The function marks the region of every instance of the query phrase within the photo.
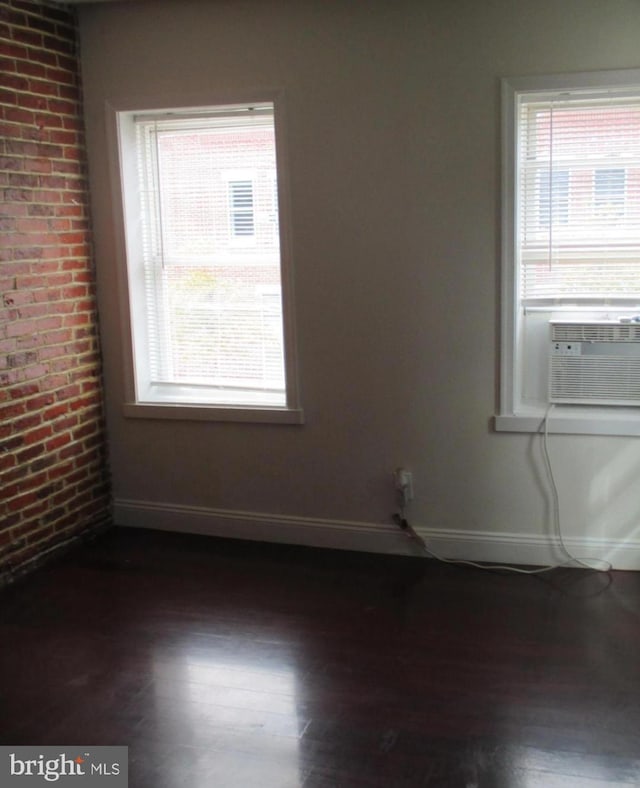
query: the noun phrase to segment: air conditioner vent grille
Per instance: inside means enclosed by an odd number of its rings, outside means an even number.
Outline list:
[[[618,323],[552,323],[552,340],[557,341],[600,342],[640,342],[640,324]]]
[[[551,364],[551,402],[558,402],[616,404],[640,404],[640,359],[634,360],[625,358],[619,359],[613,357],[553,356]]]

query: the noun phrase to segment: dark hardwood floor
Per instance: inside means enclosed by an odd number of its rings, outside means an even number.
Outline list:
[[[421,559],[378,556],[220,540],[156,532],[116,529],[0,592],[0,744],[128,745],[131,788],[283,788],[327,786],[460,786],[464,788],[541,788],[640,785],[640,573],[599,574],[563,569],[538,578],[462,569]]]

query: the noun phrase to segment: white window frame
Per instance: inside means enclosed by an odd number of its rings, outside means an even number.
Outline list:
[[[517,116],[519,97],[528,94],[556,94],[563,91],[587,91],[594,90],[630,91],[640,96],[640,68],[621,71],[592,72],[501,79],[502,117],[502,197],[500,381],[498,411],[493,422],[497,432],[538,432],[542,429],[548,406],[546,402],[525,401],[521,389],[523,366],[528,362],[540,367],[540,374],[547,375],[546,358],[530,359],[524,357],[517,262],[517,219],[516,212],[518,144],[517,137]],[[548,424],[548,430],[554,433],[634,436],[640,436],[640,408],[556,405]],[[585,320],[597,313],[604,318],[606,313],[637,314],[640,308],[636,303],[588,307],[557,306],[553,308],[550,319],[573,317],[583,309]]]
[[[136,97],[106,102],[107,137],[114,209],[114,227],[117,246],[117,271],[125,371],[124,381],[123,412],[126,417],[138,418],[302,424],[304,420],[298,382],[291,245],[291,217],[283,91],[269,90],[237,95],[199,95]],[[145,396],[143,381],[149,378],[144,324],[142,291],[143,283],[137,265],[128,263],[139,258],[141,237],[135,143],[134,115],[142,113],[180,113],[264,103],[273,104],[276,145],[280,247],[280,259],[285,369],[286,404],[282,406],[220,404],[203,391],[182,391],[179,401],[168,392],[151,400]]]

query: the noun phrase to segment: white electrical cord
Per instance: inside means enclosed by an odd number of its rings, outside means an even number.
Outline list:
[[[581,559],[573,556],[564,543],[561,527],[559,497],[558,491],[554,476],[548,449],[548,427],[549,415],[554,406],[550,404],[545,413],[543,423],[543,455],[552,493],[553,505],[553,524],[558,543],[568,560],[557,564],[549,565],[535,569],[523,569],[512,565],[492,564],[483,564],[472,561],[457,559],[446,559],[428,548],[424,540],[405,519],[404,510],[404,504],[400,506],[401,511],[399,521],[402,528],[408,532],[410,538],[415,539],[420,545],[424,552],[440,562],[473,567],[484,570],[498,570],[527,575],[533,575],[545,573],[560,568],[578,565],[590,570],[605,573],[611,571],[612,567],[610,563],[603,559]],[[600,567],[592,564],[601,564]]]
[[[554,528],[559,545],[566,556],[568,560],[558,566],[569,566],[573,564],[577,564],[587,569],[605,572],[611,571],[612,565],[607,561],[603,559],[583,559],[574,556],[566,546],[563,537],[561,526],[559,495],[551,463],[548,447],[548,430],[549,416],[554,407],[552,402],[545,412],[544,420],[543,443],[543,453],[545,464],[551,487],[553,502],[553,520]],[[601,566],[593,565],[600,564]]]

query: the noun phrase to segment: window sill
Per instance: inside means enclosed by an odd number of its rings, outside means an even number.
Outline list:
[[[188,421],[204,421],[250,423],[289,424],[304,424],[304,410],[297,408],[273,408],[231,407],[216,405],[189,405],[181,403],[124,403],[123,408],[124,417],[129,418],[183,420]]]
[[[547,430],[551,434],[627,436],[627,437],[640,436],[640,408],[625,408],[555,405],[549,415]],[[544,431],[545,408],[531,408],[522,410],[512,414],[497,414],[494,418],[494,428],[496,432],[539,433]]]

